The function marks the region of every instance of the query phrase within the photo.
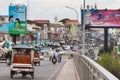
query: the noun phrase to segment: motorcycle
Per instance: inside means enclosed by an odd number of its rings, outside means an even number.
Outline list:
[[[9,66],[11,63],[10,59],[8,57],[6,60],[7,65]]]
[[[60,64],[62,56],[60,53],[58,56],[58,61]]]
[[[57,59],[55,55],[52,57],[52,63],[55,64],[57,63]]]
[[[8,52],[6,55],[6,63],[8,66],[11,65],[11,54],[12,56],[11,52]]]

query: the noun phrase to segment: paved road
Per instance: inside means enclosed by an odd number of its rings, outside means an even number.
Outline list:
[[[58,63],[54,65],[53,66],[52,62],[51,62],[47,60],[41,61],[41,66],[35,66],[35,73],[34,80],[51,80],[56,80],[57,76],[58,75],[66,60],[66,58],[62,59],[62,62],[60,63]],[[4,63],[0,63],[0,80],[32,80],[34,79],[31,79],[31,76],[27,75],[24,79],[21,75],[21,74],[16,75],[12,76],[15,78],[11,79],[10,76],[10,67],[9,67]]]

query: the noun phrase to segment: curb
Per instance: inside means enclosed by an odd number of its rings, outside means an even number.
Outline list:
[[[76,66],[75,66],[75,63],[72,64],[74,65],[74,69],[75,69],[75,77],[76,77],[76,80],[80,80],[80,78],[77,71]],[[73,60],[73,59],[72,59]],[[73,62],[74,62],[74,61]]]

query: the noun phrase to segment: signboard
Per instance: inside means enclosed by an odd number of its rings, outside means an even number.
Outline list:
[[[9,32],[11,34],[25,34],[27,32],[26,23],[26,6],[22,5],[16,6],[11,5],[13,6],[9,6],[9,24],[8,22]]]
[[[74,24],[70,26],[70,32],[72,35],[72,37],[76,37],[77,35],[77,25]]]
[[[86,19],[86,15],[90,14],[89,15],[89,18],[88,17],[87,15],[87,19],[88,19],[90,20],[89,21],[90,24],[88,25],[93,26],[99,26],[103,27],[101,26],[105,27],[103,26],[111,27],[109,26],[119,27],[120,25],[120,10],[114,10],[100,9],[101,10],[97,9],[90,9],[88,14],[86,9],[85,12],[83,9],[82,12],[82,24],[83,22],[83,17],[85,14],[85,18]],[[89,20],[86,20],[85,21],[86,24],[87,23],[89,22],[86,22],[87,21]]]

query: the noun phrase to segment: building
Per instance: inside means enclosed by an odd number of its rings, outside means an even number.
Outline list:
[[[64,40],[64,35],[65,37],[64,33],[65,35],[65,28],[64,24],[57,22],[55,23],[50,23],[50,31],[48,33],[48,39],[51,40]]]
[[[79,40],[80,28],[80,26],[78,24],[78,20],[67,20],[65,24],[66,31],[66,35],[69,39],[70,40]]]
[[[41,34],[41,39],[48,39],[48,32],[50,29],[50,21],[48,20],[34,20],[32,21],[36,23],[36,25],[41,26],[42,30],[41,28],[42,31]]]
[[[6,15],[0,15],[0,26],[8,22],[9,21],[9,17]]]

